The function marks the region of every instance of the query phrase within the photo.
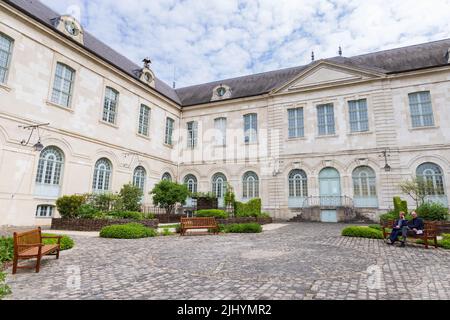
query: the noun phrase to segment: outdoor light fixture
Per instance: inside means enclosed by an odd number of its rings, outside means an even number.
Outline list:
[[[42,151],[44,149],[44,145],[41,143],[41,139],[39,131],[39,128],[44,126],[48,126],[50,124],[49,123],[37,125],[24,126],[20,126],[18,127],[27,130],[31,130],[30,137],[29,135],[28,140],[22,140],[21,143],[22,146],[26,146],[29,144],[35,130],[37,130],[38,134],[38,142],[33,145],[33,149],[38,152]]]
[[[389,152],[389,151],[387,148],[386,150],[382,152],[381,156],[384,157],[385,161],[385,165],[384,168],[385,172],[389,172],[393,169],[392,168],[388,163],[388,157],[390,157]]]

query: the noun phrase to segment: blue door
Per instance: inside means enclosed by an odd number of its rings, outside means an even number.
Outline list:
[[[319,178],[321,205],[322,206],[336,207],[341,206],[341,193],[340,174],[336,169],[332,168],[324,168],[320,173]]]
[[[337,211],[335,210],[322,210],[321,213],[321,222],[330,223],[337,223],[338,221],[337,215]]]

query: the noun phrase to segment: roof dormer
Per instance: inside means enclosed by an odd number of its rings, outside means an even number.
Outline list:
[[[221,84],[213,89],[213,94],[211,100],[211,101],[215,101],[227,99],[231,98],[232,91],[230,87],[226,85]]]
[[[147,58],[143,60],[144,66],[141,70],[140,80],[144,82],[150,86],[154,88],[155,88],[155,76],[153,72],[150,68],[151,60],[148,58]]]
[[[54,19],[54,25],[56,29],[70,37],[76,41],[82,44],[84,44],[83,34],[84,34],[83,28],[76,18],[73,17],[69,15],[63,15],[65,16],[61,16],[58,18]]]

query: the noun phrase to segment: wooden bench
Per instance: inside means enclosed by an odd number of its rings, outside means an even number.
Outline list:
[[[188,230],[201,229],[205,229],[212,230],[214,234],[218,234],[219,232],[219,226],[216,221],[215,218],[181,218],[181,225],[180,232],[181,236],[185,236]]]
[[[14,251],[13,270],[13,274],[17,274],[17,269],[35,269],[37,274],[39,273],[41,260],[43,256],[50,255],[55,255],[57,260],[59,259],[61,236],[47,237],[42,236],[41,228],[21,233],[14,232]],[[37,259],[35,267],[23,266],[18,266],[19,260],[29,260],[32,259]],[[54,245],[46,245],[43,243],[43,239],[56,239],[59,241]]]
[[[408,232],[407,238],[420,239],[424,241],[425,247],[427,250],[429,247],[429,243],[433,241],[435,248],[438,248],[437,236],[438,232],[438,223],[436,222],[426,221],[428,222],[424,222],[424,227],[423,234],[418,235],[413,232]],[[392,230],[395,222],[394,220],[388,220],[384,221],[381,221],[381,226],[383,234],[385,240],[389,238],[391,233],[390,233],[389,229]]]

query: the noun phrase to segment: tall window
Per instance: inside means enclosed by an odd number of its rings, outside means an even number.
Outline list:
[[[198,139],[198,123],[194,121],[187,123],[187,135],[188,148],[192,149],[196,148]]]
[[[115,90],[109,87],[107,87],[105,93],[104,105],[103,112],[103,121],[113,124],[117,123],[116,122],[117,107],[118,103],[119,93]]]
[[[150,108],[149,107],[145,105],[141,105],[140,110],[139,120],[139,124],[138,133],[142,135],[147,136],[149,135],[150,112]]]
[[[172,181],[172,177],[170,173],[166,172],[162,177],[162,180],[165,181]]]
[[[249,199],[258,198],[259,196],[259,179],[257,174],[253,172],[247,172],[243,177],[243,198],[245,199]]]
[[[354,193],[355,197],[377,197],[376,182],[376,176],[374,170],[367,166],[363,166],[355,169],[353,173],[353,177]]]
[[[216,129],[215,137],[216,145],[219,146],[225,146],[226,144],[226,135],[227,119],[225,118],[219,118],[215,119],[215,131]]]
[[[245,139],[245,143],[253,143],[257,142],[258,129],[257,118],[257,114],[249,114],[244,116],[244,125]]]
[[[431,97],[430,92],[426,91],[427,92],[421,92],[413,93],[409,94],[409,99],[412,121],[412,127],[421,127],[434,126],[434,118],[432,108]]]
[[[133,185],[139,188],[140,189],[144,192],[145,191],[146,179],[146,170],[142,166],[138,166],[134,171],[133,178]]]
[[[93,191],[96,192],[104,192],[109,191],[110,187],[110,183],[112,171],[112,167],[111,163],[108,159],[104,158],[103,158],[99,160],[98,160],[95,166],[93,182]]]
[[[41,152],[39,161],[38,165],[38,169],[36,179],[36,183],[46,185],[59,185],[60,183],[61,175],[63,167],[63,153],[58,149],[54,147],[47,147]]]
[[[289,177],[289,197],[296,198],[301,198],[306,197],[308,196],[308,192],[307,177],[306,173],[302,170],[297,169],[290,172]]]
[[[366,98],[361,100],[349,101],[349,116],[350,122],[351,132],[364,132],[369,131],[368,110],[367,106],[367,102]]]
[[[6,83],[9,67],[11,59],[13,44],[13,40],[6,36],[0,33],[0,83]]]
[[[303,108],[297,108],[295,109],[289,109],[288,111],[289,133],[289,138],[295,138],[304,137],[304,113]]]
[[[225,195],[227,188],[227,178],[222,173],[218,173],[213,176],[212,183],[212,191],[215,196],[220,199],[223,199]]]
[[[71,68],[61,63],[57,63],[54,82],[52,96],[52,102],[59,105],[66,107],[70,106],[71,99],[73,91],[73,86],[75,71]]]
[[[50,218],[53,216],[54,210],[54,206],[48,205],[39,205],[37,208],[36,213],[36,217],[39,218]]]
[[[318,117],[318,121],[319,135],[323,136],[326,135],[334,135],[335,133],[334,107],[333,104],[324,104],[326,105],[321,105],[317,106]]]
[[[442,169],[437,165],[433,163],[424,163],[418,167],[417,172],[417,178],[425,184],[426,194],[433,196],[438,196],[445,195],[444,180]]]
[[[165,143],[168,145],[173,145],[173,136],[174,124],[174,120],[170,118],[167,118],[166,123],[165,139]]]
[[[190,174],[191,175],[187,175],[184,179],[184,183],[188,189],[191,193],[196,193],[197,191],[197,179],[195,176]]]

